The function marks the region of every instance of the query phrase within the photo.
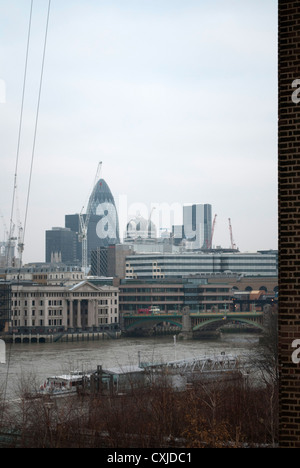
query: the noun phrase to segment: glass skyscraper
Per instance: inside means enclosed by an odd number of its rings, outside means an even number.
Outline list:
[[[87,210],[86,216],[89,217],[88,223],[87,234],[88,261],[90,261],[92,251],[102,247],[106,247],[120,243],[119,234],[119,225],[117,209],[116,208],[114,198],[106,182],[102,178],[96,184],[90,197]]]
[[[208,247],[210,242],[212,227],[212,206],[209,204],[194,204],[192,205],[183,207],[183,231],[184,237],[190,244],[190,248],[195,249],[204,249]]]

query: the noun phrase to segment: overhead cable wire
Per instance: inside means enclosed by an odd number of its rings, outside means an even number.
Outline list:
[[[40,80],[35,123],[34,135],[29,178],[27,197],[25,215],[23,234],[23,241],[25,236],[25,230],[27,219],[31,183],[35,150],[38,122],[40,103],[44,70],[45,57],[46,53],[46,48],[48,33],[49,20],[50,14],[51,0],[49,0],[48,5],[47,18],[43,52]],[[18,167],[21,133],[23,117],[23,112],[25,93],[25,86],[26,82],[29,48],[33,6],[33,0],[31,0],[30,15],[28,33],[26,55],[24,77],[23,84],[22,101],[20,119],[18,139],[16,164],[15,168],[14,187],[10,225],[11,233],[13,228],[13,213],[16,190],[17,173]],[[10,363],[10,353],[9,353],[7,365],[6,376],[2,400],[3,409],[2,416],[0,412],[0,423],[2,424],[4,416],[4,410],[7,392],[7,388]],[[22,253],[21,251],[20,266],[22,262]]]
[[[31,32],[32,18],[33,4],[33,0],[31,0],[29,19],[26,50],[23,82],[21,106],[20,115],[17,145],[16,159],[14,177],[13,192],[11,210],[10,223],[8,243],[8,247],[6,255],[6,264],[8,264],[8,260],[10,256],[11,243],[14,223],[13,223],[14,208],[17,186],[17,178],[19,158],[21,137],[23,118],[23,114],[25,95],[27,72],[28,64],[29,48]],[[4,412],[7,390],[8,378],[10,366],[11,350],[11,344],[7,356],[7,365],[5,382],[3,390],[3,403],[2,401],[3,408],[0,420],[1,424],[2,424],[4,416]]]
[[[6,255],[6,264],[8,264],[8,260],[10,256],[11,241],[12,239],[14,223],[13,222],[14,210],[15,200],[17,188],[17,179],[19,159],[20,147],[21,136],[23,120],[23,114],[25,95],[26,83],[28,63],[29,49],[31,30],[32,18],[33,4],[33,0],[31,1],[28,30],[27,42],[25,62],[24,75],[22,93],[21,107],[19,125],[17,144],[17,148],[16,157],[14,177],[13,192],[11,208],[10,224],[8,242],[8,247]]]
[[[30,195],[32,176],[33,168],[35,153],[36,140],[38,124],[40,103],[42,88],[44,69],[48,33],[49,21],[51,5],[51,0],[49,0],[48,5],[47,17],[45,35],[43,52],[41,72],[37,106],[36,115],[34,134],[31,161],[29,178],[27,196],[25,214],[24,222],[23,227],[23,241],[24,243],[26,227],[28,212],[29,201]],[[22,252],[20,260],[22,262]]]

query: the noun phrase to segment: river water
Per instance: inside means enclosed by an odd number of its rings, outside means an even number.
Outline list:
[[[215,340],[180,340],[171,335],[145,338],[130,338],[108,339],[96,341],[41,343],[6,344],[6,364],[0,364],[0,393],[4,391],[5,395],[8,400],[18,397],[20,385],[30,381],[40,384],[49,376],[67,373],[73,370],[87,371],[96,369],[97,365],[101,365],[105,369],[113,367],[138,364],[139,360],[149,362],[161,362],[220,354],[221,352],[237,355],[253,353],[259,340],[259,336],[255,334],[222,334],[220,338]]]

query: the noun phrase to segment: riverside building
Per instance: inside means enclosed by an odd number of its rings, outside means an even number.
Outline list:
[[[257,297],[263,294],[271,298],[276,298],[278,291],[278,283],[276,277],[246,277],[242,278],[232,275],[228,277],[224,275],[219,277],[203,278],[199,277],[189,278],[175,278],[151,280],[143,280],[125,279],[119,281],[119,293],[120,315],[127,314],[136,314],[140,310],[144,310],[150,307],[158,308],[163,313],[181,312],[184,306],[188,306],[191,312],[195,313],[216,312],[224,312],[233,310],[234,305],[238,302],[233,302],[234,294],[239,302],[249,303],[249,297],[255,293]]]
[[[119,322],[119,295],[118,288],[110,285],[95,285],[85,280],[76,284],[70,285],[41,285],[23,282],[10,282],[10,327],[13,333],[27,332],[33,329],[43,334],[53,330],[62,332],[64,331],[117,329]]]
[[[244,276],[278,276],[278,255],[277,251],[263,251],[265,252],[247,253],[234,252],[236,253],[214,252],[208,253],[198,252],[175,254],[141,254],[129,255],[126,259],[126,278],[147,279],[159,279],[177,277],[186,277],[192,275],[218,275],[226,273],[232,273]]]

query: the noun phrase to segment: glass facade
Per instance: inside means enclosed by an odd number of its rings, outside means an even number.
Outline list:
[[[46,262],[49,263],[53,262],[60,263],[74,263],[78,262],[77,253],[77,242],[76,233],[70,229],[66,228],[54,228],[50,231],[46,231]]]
[[[128,256],[126,260],[128,269],[134,277],[147,279],[154,278],[155,270],[159,269],[162,278],[175,277],[182,277],[190,275],[204,274],[211,275],[228,273],[232,273],[247,276],[277,276],[278,272],[277,267],[277,253],[268,254],[254,253],[250,254],[234,253],[227,253],[203,254],[196,253],[190,254],[186,253],[184,254],[164,254],[157,255],[153,254],[135,255]]]
[[[212,227],[212,208],[210,204],[196,204],[189,206],[183,206],[183,224],[184,236],[187,241],[191,242],[191,248],[198,249],[207,248],[209,244],[211,235]]]
[[[10,283],[0,282],[0,332],[4,331],[7,326],[10,319],[11,299],[11,287]]]
[[[145,282],[133,280],[122,280],[119,287],[120,295],[120,313],[138,313],[138,309],[145,309],[151,306],[158,307],[161,312],[169,313],[172,312],[180,312],[184,306],[189,306],[191,312],[210,311],[213,307],[217,309],[229,309],[232,294],[230,285],[218,284],[209,285],[206,279],[175,279],[171,281],[154,280]]]
[[[109,247],[107,246],[120,243],[119,234],[119,225],[118,216],[113,196],[106,182],[102,179],[100,179],[95,186],[93,191],[90,197],[87,212],[90,213],[90,217],[88,225],[88,259],[92,258],[90,253],[100,247]]]

